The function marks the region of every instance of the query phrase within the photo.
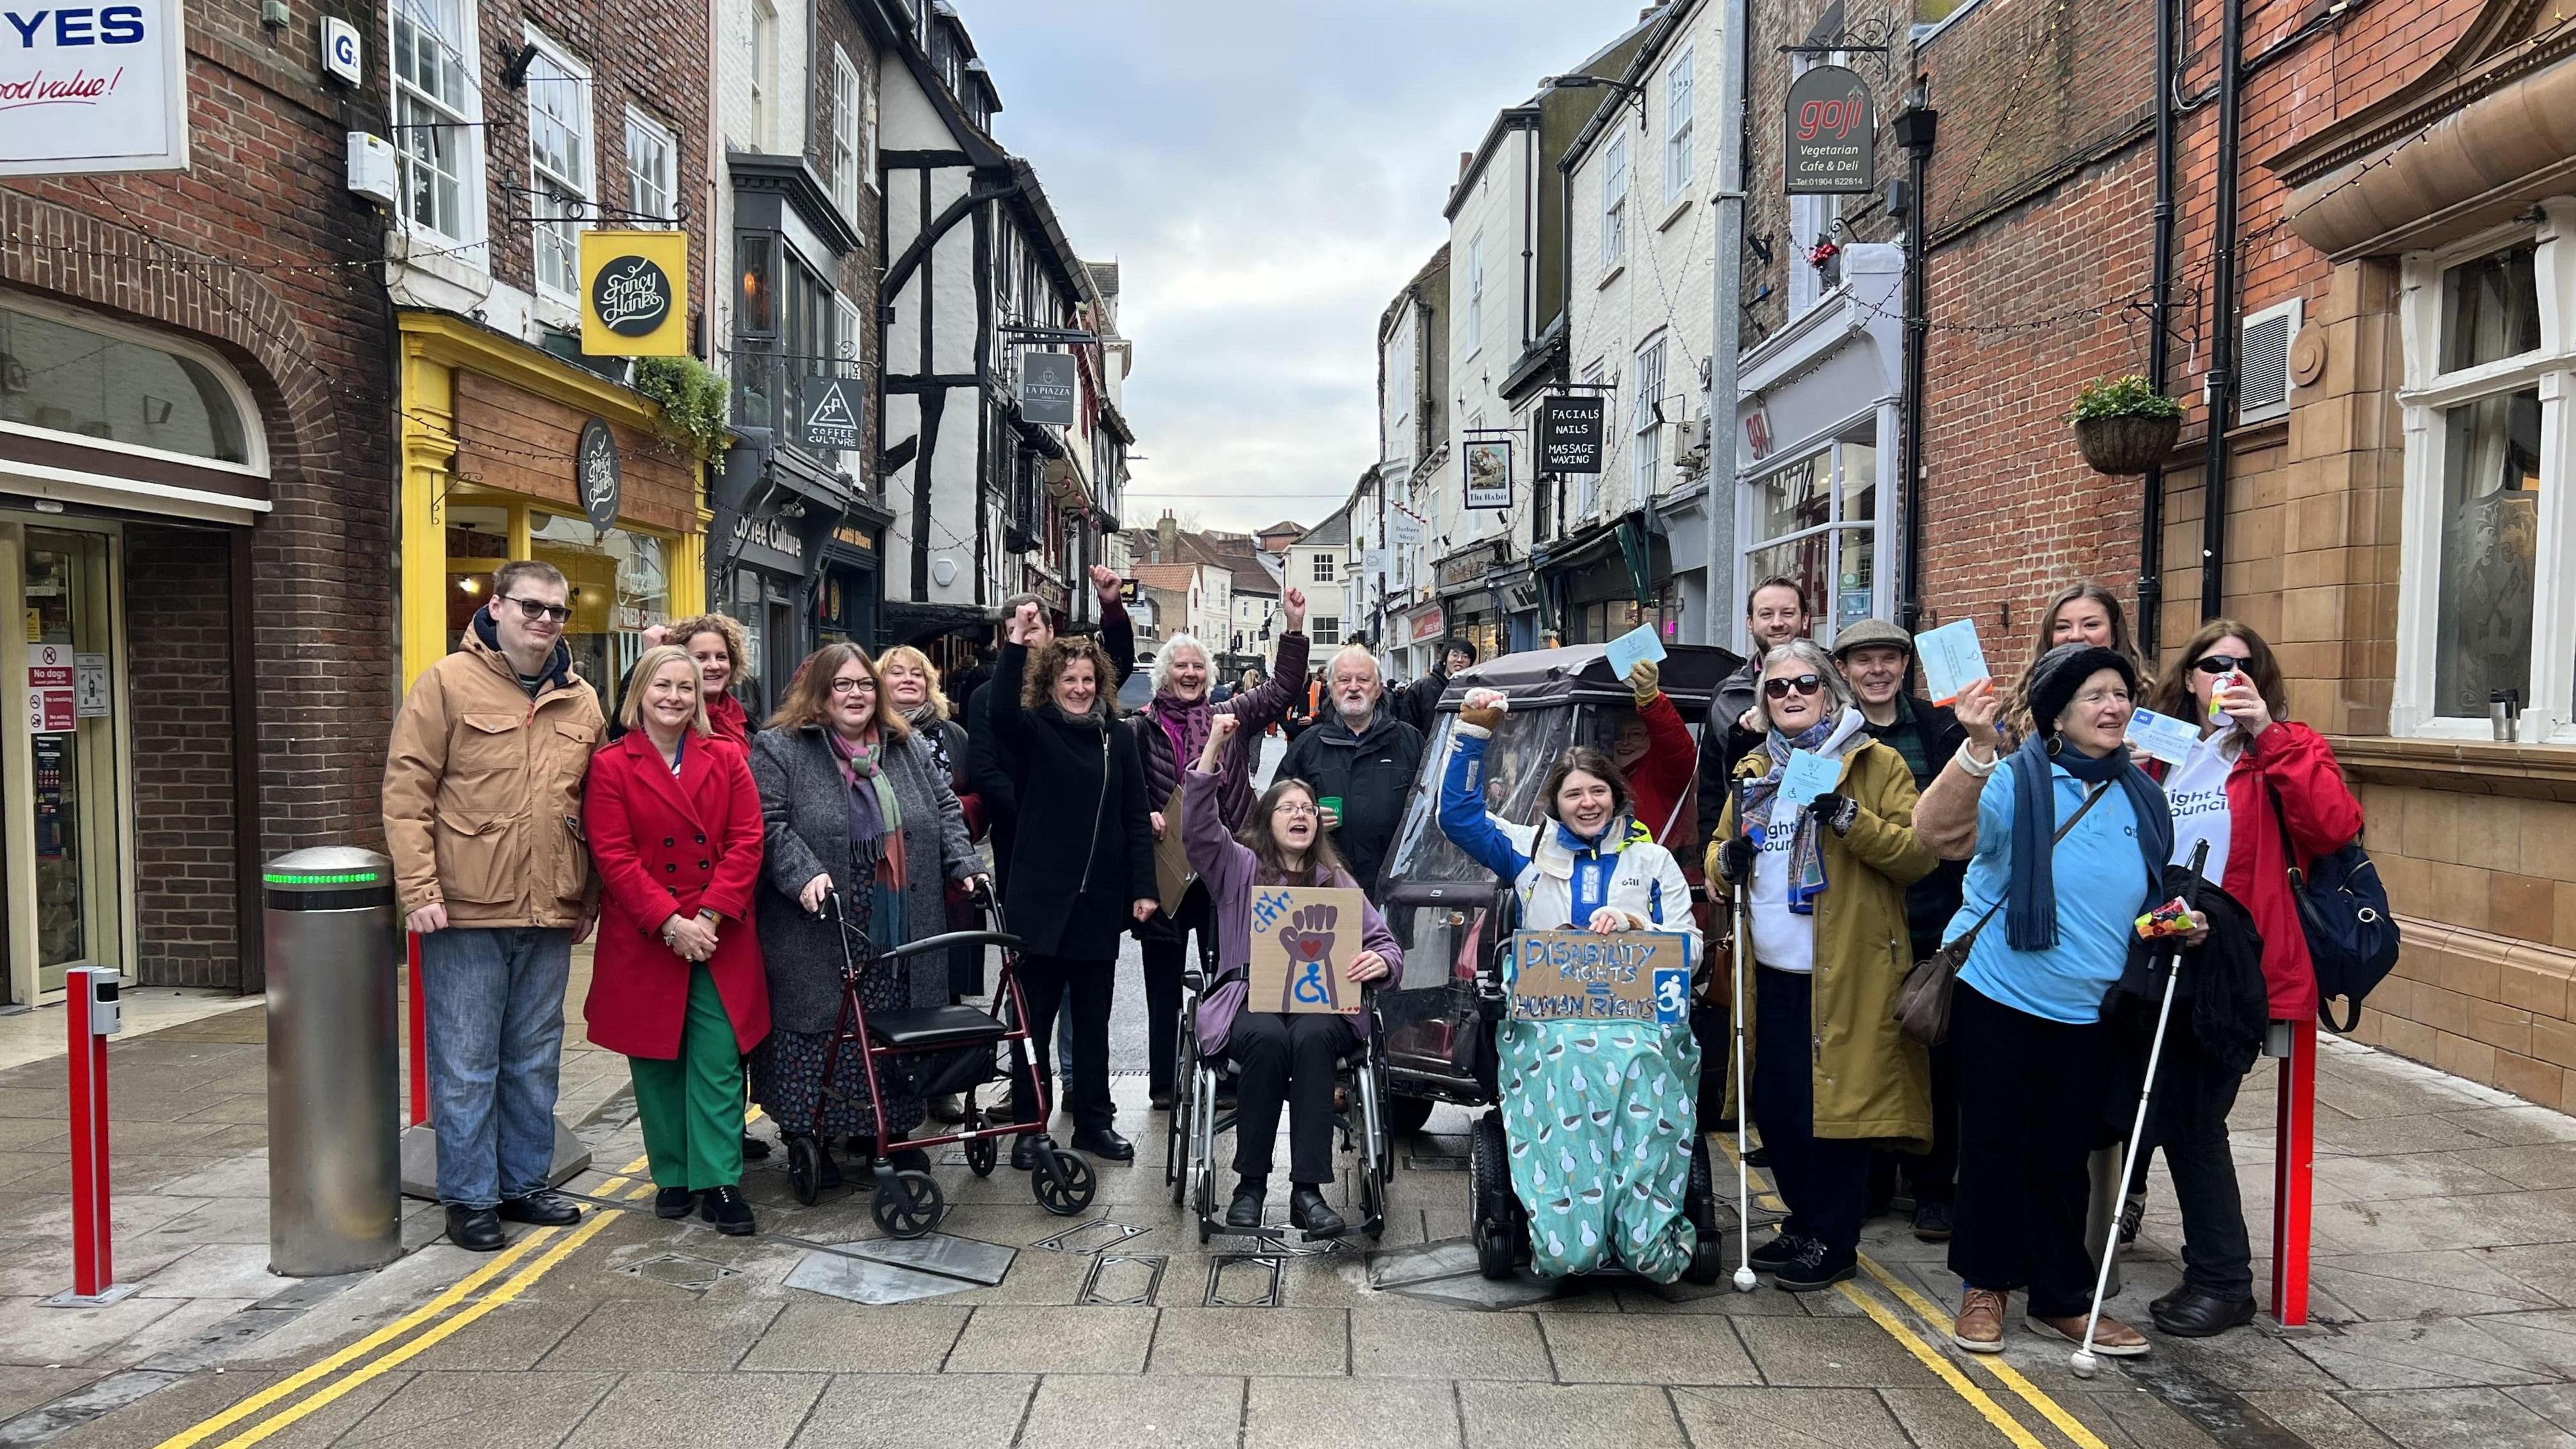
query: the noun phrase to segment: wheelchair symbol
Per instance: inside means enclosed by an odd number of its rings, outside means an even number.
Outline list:
[[[1684,968],[1660,968],[1655,971],[1653,985],[1656,1016],[1659,1023],[1674,1023],[1684,1020],[1687,1014],[1688,970]]]
[[[1301,964],[1291,991],[1294,1001],[1304,1005],[1331,1006],[1333,1002],[1331,987],[1324,975],[1324,962],[1309,961]]]

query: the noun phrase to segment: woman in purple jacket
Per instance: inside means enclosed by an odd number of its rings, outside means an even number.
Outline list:
[[[1250,901],[1255,885],[1317,885],[1358,889],[1321,828],[1317,801],[1304,781],[1280,780],[1259,798],[1240,837],[1228,833],[1220,811],[1221,764],[1238,719],[1219,715],[1184,785],[1183,828],[1187,853],[1208,892],[1218,939],[1219,980],[1200,1001],[1195,1026],[1205,1056],[1232,1055],[1238,1066],[1235,1168],[1240,1181],[1225,1215],[1229,1228],[1259,1227],[1282,1103],[1292,1104],[1290,1224],[1314,1239],[1339,1236],[1347,1226],[1320,1191],[1335,1175],[1332,1163],[1334,1062],[1356,1035],[1366,1032],[1367,1017],[1244,1011],[1250,958]],[[1375,907],[1363,901],[1362,950],[1346,968],[1351,982],[1393,982],[1402,967],[1399,948]]]

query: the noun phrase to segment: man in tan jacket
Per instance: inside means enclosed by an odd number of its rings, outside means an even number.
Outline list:
[[[383,782],[384,827],[408,928],[420,937],[438,1187],[452,1242],[473,1251],[496,1251],[504,1242],[499,1220],[558,1225],[578,1220],[578,1208],[548,1189],[570,948],[592,930],[597,904],[579,819],[585,775],[604,726],[594,687],[574,674],[562,636],[569,616],[567,581],[553,565],[520,559],[495,571],[490,602],[472,618],[461,647],[422,674],[395,719]]]

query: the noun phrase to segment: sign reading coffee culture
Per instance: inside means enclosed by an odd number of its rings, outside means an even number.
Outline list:
[[[584,230],[579,237],[580,283],[584,314],[583,353],[595,356],[675,356],[687,351],[686,309],[680,300],[687,276],[687,240],[684,232],[664,230],[592,230]]]
[[[1874,152],[1875,121],[1871,96],[1860,75],[1842,66],[1817,66],[1793,81],[1786,100],[1786,193],[1791,194],[1868,194],[1875,189]]]

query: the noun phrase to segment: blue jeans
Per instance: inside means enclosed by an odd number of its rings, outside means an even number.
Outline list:
[[[437,1186],[441,1202],[483,1209],[546,1189],[552,1163],[565,997],[573,932],[569,929],[452,927],[420,937],[432,1118],[437,1147]]]

